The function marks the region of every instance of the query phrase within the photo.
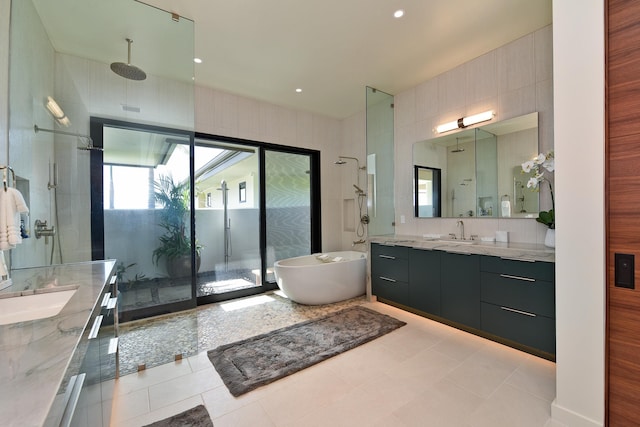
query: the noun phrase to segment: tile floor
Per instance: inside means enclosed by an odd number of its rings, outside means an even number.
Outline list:
[[[158,366],[139,373],[123,376],[114,383],[111,427],[141,426],[170,416],[200,404],[206,406],[216,427],[235,426],[421,426],[510,427],[514,426],[557,427],[562,426],[550,420],[550,405],[555,396],[555,364],[378,302],[368,303],[362,301],[366,306],[405,321],[407,325],[387,335],[314,366],[237,398],[231,396],[206,356],[206,349],[187,359]]]

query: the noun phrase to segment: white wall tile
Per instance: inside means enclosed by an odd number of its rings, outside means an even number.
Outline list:
[[[457,231],[454,219],[413,219],[412,143],[434,137],[433,128],[439,124],[456,119],[462,116],[492,109],[496,112],[495,120],[503,120],[537,111],[539,112],[539,142],[541,149],[547,150],[553,148],[553,112],[551,44],[552,26],[544,28],[459,66],[402,93],[396,95],[395,152],[395,184],[396,234],[419,234],[429,233],[446,234]],[[467,234],[492,236],[499,226],[512,232],[511,241],[518,242],[541,243],[544,238],[544,227],[530,219],[495,220],[471,218],[464,218]],[[542,189],[541,194],[543,208],[550,203],[547,189]],[[415,112],[408,110],[413,98]],[[401,215],[405,215],[405,225],[398,221]]]
[[[497,62],[498,66],[497,73],[499,80],[499,88],[500,92],[509,92],[535,83],[535,75],[536,65],[534,61],[534,35],[530,34],[497,49]]]

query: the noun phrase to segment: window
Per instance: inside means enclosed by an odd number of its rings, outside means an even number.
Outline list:
[[[103,193],[104,199],[104,209],[154,209],[155,202],[154,201],[153,185],[154,179],[154,169],[149,167],[122,166],[105,164],[104,167],[104,189]]]

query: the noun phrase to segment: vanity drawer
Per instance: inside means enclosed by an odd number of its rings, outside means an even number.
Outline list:
[[[378,244],[373,243],[371,246],[372,260],[385,259],[408,259],[408,252],[409,248],[404,246],[397,246]]]
[[[551,354],[555,354],[555,320],[548,317],[535,315],[529,315],[517,312],[507,307],[495,305],[483,302],[481,305],[481,316],[482,330],[491,334],[528,346]]]
[[[392,281],[382,278],[376,276],[372,276],[372,294],[379,298],[389,300],[400,304],[407,305],[409,304],[409,296],[408,283],[404,281]]]
[[[526,261],[490,256],[482,256],[481,261],[481,271],[491,272],[519,277],[543,280],[553,282],[555,279],[555,263],[536,261]]]
[[[371,271],[372,278],[376,278],[384,280],[389,279],[395,281],[408,282],[408,260],[404,259],[393,259],[379,258],[372,260]]]
[[[481,272],[481,301],[491,303],[500,306],[504,306],[551,318],[555,318],[555,288],[553,282],[515,276],[485,272]]]

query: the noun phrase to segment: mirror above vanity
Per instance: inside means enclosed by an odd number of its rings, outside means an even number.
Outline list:
[[[414,183],[414,215],[421,218],[443,217],[514,218],[536,218],[539,210],[539,193],[527,188],[528,174],[522,173],[520,165],[538,154],[538,112],[447,134],[431,139],[417,142],[413,146]]]

